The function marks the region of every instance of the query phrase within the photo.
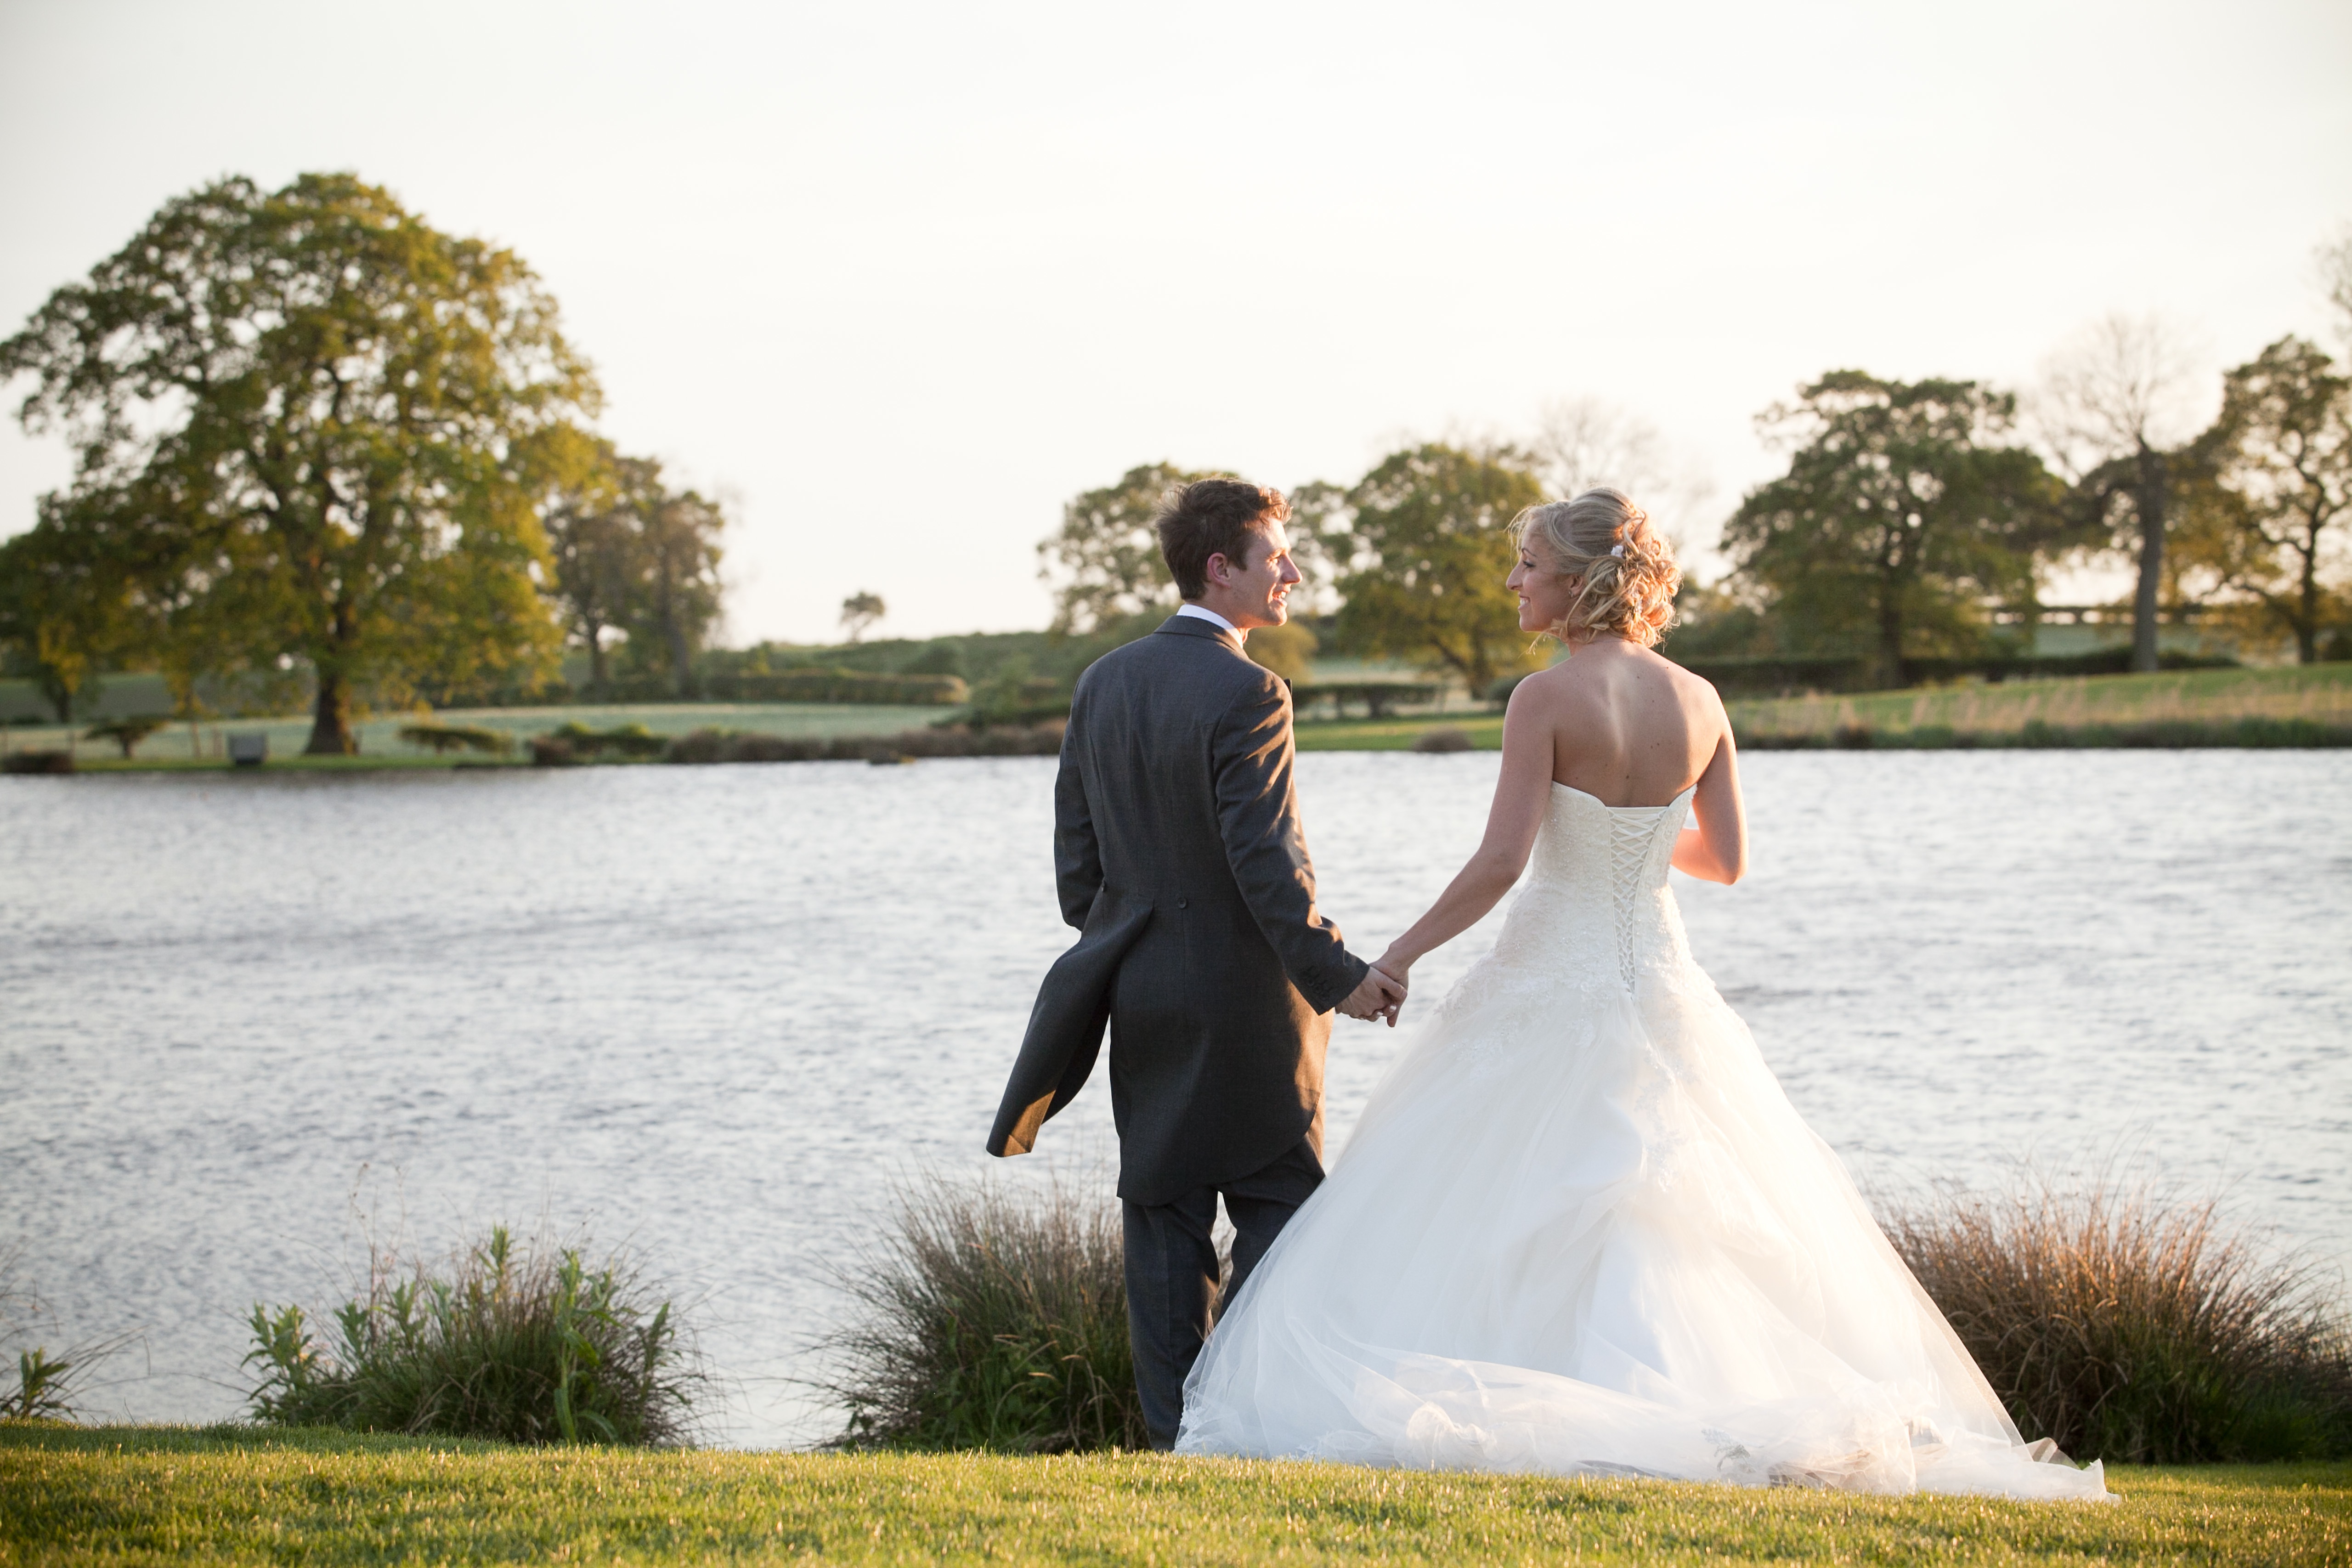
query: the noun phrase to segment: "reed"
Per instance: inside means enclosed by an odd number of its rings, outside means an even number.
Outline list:
[[[83,1414],[79,1402],[91,1389],[90,1375],[105,1360],[143,1337],[135,1330],[72,1343],[53,1357],[45,1344],[24,1345],[25,1340],[48,1337],[58,1326],[52,1311],[26,1280],[22,1246],[0,1247],[0,1339],[16,1347],[16,1385],[13,1392],[0,1384],[0,1425],[30,1422],[70,1422]]]
[[[885,1240],[840,1271],[840,1283],[859,1314],[855,1323],[823,1342],[835,1371],[817,1384],[849,1414],[834,1447],[1051,1453],[1146,1447],[1129,1345],[1119,1215],[1112,1205],[1080,1203],[1057,1185],[1024,1198],[992,1182],[963,1187],[932,1175],[901,1191],[897,1223]]]
[[[439,1271],[373,1243],[364,1292],[336,1309],[338,1343],[330,1351],[315,1342],[301,1307],[255,1308],[251,1321],[261,1381],[249,1396],[255,1418],[266,1424],[471,1437],[530,1444],[595,1443],[653,1447],[680,1444],[691,1435],[692,1405],[708,1382],[690,1342],[682,1342],[671,1303],[654,1300],[638,1266],[618,1254],[591,1268],[579,1247],[536,1242],[518,1248],[508,1227],[497,1226],[483,1243],[455,1253]]]
[[[1944,1188],[1927,1200],[1881,1204],[1887,1236],[1916,1278],[1940,1308],[2028,1438],[2051,1437],[2075,1458],[2162,1464],[2336,1458],[2352,1454],[2352,1338],[2342,1312],[2312,1267],[2267,1255],[2243,1233],[2230,1230],[2213,1202],[2173,1203],[2154,1184],[2119,1185],[2103,1177],[2070,1188],[2029,1173],[1996,1193]]]

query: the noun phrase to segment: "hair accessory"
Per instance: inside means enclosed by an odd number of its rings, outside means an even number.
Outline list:
[[[1625,554],[1625,545],[1621,542],[1612,546],[1610,553],[1612,557],[1622,559]]]

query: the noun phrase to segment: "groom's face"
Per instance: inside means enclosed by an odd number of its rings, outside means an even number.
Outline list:
[[[1223,555],[1211,557],[1212,578],[1228,593],[1234,611],[1222,611],[1237,627],[1276,626],[1287,622],[1287,595],[1304,577],[1291,558],[1284,528],[1280,521],[1269,520],[1251,528],[1242,563],[1237,565]]]

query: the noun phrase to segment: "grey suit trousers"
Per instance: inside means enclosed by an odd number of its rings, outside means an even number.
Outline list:
[[[1304,1140],[1270,1164],[1246,1176],[1184,1192],[1170,1202],[1150,1205],[1123,1203],[1125,1273],[1132,1350],[1145,1422],[1153,1447],[1165,1451],[1175,1442],[1181,1415],[1183,1384],[1211,1331],[1213,1310],[1236,1299],[1244,1282],[1293,1214],[1321,1182],[1325,1173],[1313,1142]],[[1211,1236],[1220,1195],[1236,1233],[1232,1251],[1233,1274],[1219,1299],[1219,1262]]]

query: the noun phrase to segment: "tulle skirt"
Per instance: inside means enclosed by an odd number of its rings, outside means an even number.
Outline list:
[[[1920,1489],[2039,1498],[2106,1499],[2100,1466],[2077,1468],[2043,1444],[2027,1446],[1948,1325],[1887,1244],[1834,1153],[1801,1122],[1740,1021],[1687,959],[1644,974],[1636,987],[1531,973],[1490,958],[1463,981],[1378,1090],[1329,1178],[1293,1219],[1218,1324],[1188,1382],[1179,1452],[1293,1457],[1421,1468],[1643,1476],[1898,1492]]]

